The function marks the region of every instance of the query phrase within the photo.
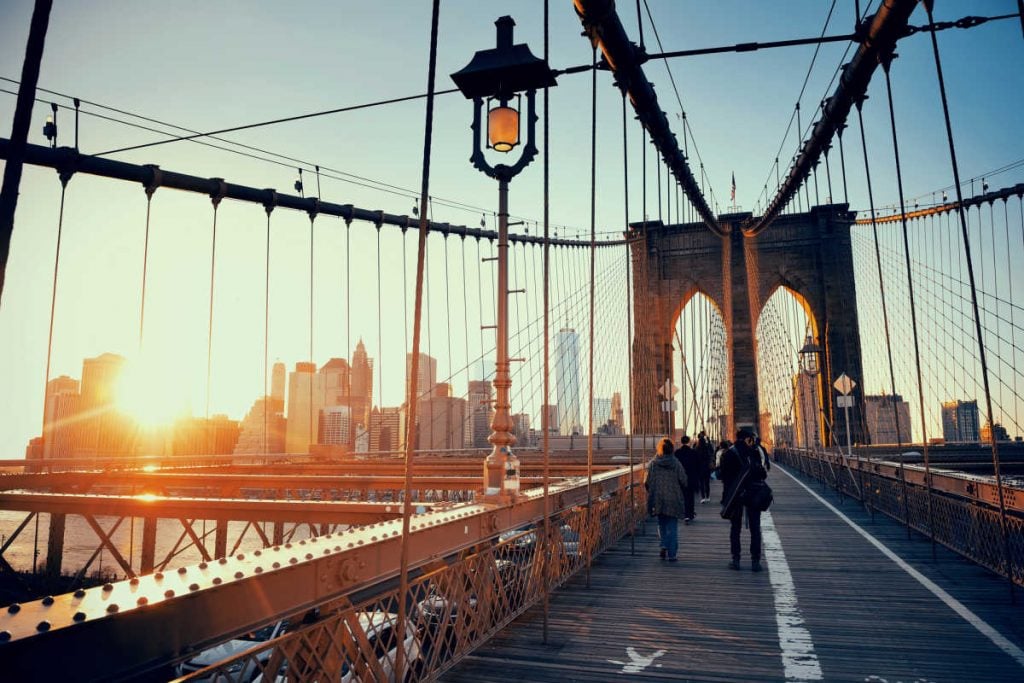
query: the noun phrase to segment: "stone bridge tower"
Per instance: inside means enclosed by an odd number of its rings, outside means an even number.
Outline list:
[[[660,408],[657,388],[673,375],[673,328],[685,305],[695,294],[702,293],[714,303],[725,322],[728,355],[727,390],[728,435],[743,426],[758,428],[759,419],[756,332],[758,319],[765,303],[781,285],[792,291],[806,310],[816,342],[824,349],[817,393],[823,418],[835,425],[835,378],[844,372],[859,383],[854,392],[857,406],[850,411],[852,440],[864,442],[861,414],[863,378],[850,230],[855,216],[845,204],[817,206],[808,213],[782,215],[758,236],[746,237],[741,228],[752,215],[748,213],[722,215],[718,220],[729,236],[719,237],[702,224],[662,225],[657,222],[630,226],[643,237],[632,245],[634,300],[637,320],[633,343],[633,424],[635,433],[664,433],[670,426]],[[824,423],[819,429],[828,444],[831,440]],[[841,423],[834,430],[841,435]]]

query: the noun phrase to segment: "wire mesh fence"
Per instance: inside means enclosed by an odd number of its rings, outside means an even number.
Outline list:
[[[261,631],[247,634],[245,642],[233,641],[195,656],[178,665],[179,681],[217,681],[224,683],[259,681],[401,681],[408,683],[436,678],[541,599],[545,590],[556,589],[625,534],[635,529],[644,516],[643,497],[623,490],[551,516],[546,532],[543,522],[496,534],[492,539],[417,569],[410,576],[408,591],[403,595],[396,578],[298,615],[293,619],[266,625]],[[401,625],[399,613],[403,600],[407,622]]]
[[[861,501],[869,511],[880,512],[984,567],[1011,580],[1018,585],[1024,585],[1024,519],[1014,511],[1009,511],[1003,516],[997,506],[958,493],[903,480],[858,462],[854,468],[843,456],[778,448],[774,454],[776,460],[828,485],[842,495]]]

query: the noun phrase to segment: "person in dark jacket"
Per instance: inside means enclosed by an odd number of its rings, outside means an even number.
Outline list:
[[[716,465],[714,448],[706,436],[705,432],[701,431],[698,435],[698,443],[695,450],[701,455],[702,464],[701,477],[699,483],[700,501],[702,504],[710,502],[710,489],[711,473]]]
[[[734,570],[740,569],[741,548],[740,537],[744,514],[747,520],[750,536],[751,569],[756,572],[762,571],[761,561],[762,541],[760,525],[760,511],[744,502],[747,492],[753,482],[763,482],[767,477],[767,469],[762,465],[760,452],[755,446],[755,434],[750,430],[745,428],[738,431],[736,444],[725,451],[722,456],[720,466],[720,473],[723,483],[723,506],[732,501],[730,518],[730,547],[732,558],[729,567]]]
[[[675,451],[675,456],[683,467],[686,473],[688,484],[684,492],[685,513],[684,518],[686,525],[695,519],[694,500],[695,494],[699,487],[702,476],[702,455],[690,446],[690,436],[682,435],[680,448]]]
[[[660,557],[673,562],[677,561],[678,541],[678,518],[684,515],[683,491],[687,485],[687,475],[673,454],[673,445],[670,439],[664,438],[659,445],[658,453],[648,466],[645,486],[648,496],[647,504],[649,514],[657,515],[660,545]]]

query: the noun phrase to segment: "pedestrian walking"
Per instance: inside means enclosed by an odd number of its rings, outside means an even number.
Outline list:
[[[677,561],[678,541],[678,518],[684,516],[683,492],[687,485],[687,476],[684,469],[673,455],[673,444],[671,439],[665,438],[660,442],[656,456],[648,466],[645,487],[647,491],[647,508],[650,515],[657,515],[659,536],[660,557],[671,562]]]
[[[700,456],[702,465],[700,483],[700,499],[701,505],[710,501],[710,490],[711,472],[716,466],[715,455],[715,451],[712,445],[708,439],[705,432],[701,431],[698,435],[698,441],[696,450]]]
[[[684,502],[685,510],[684,521],[688,526],[695,518],[694,500],[696,492],[699,490],[704,458],[699,452],[690,446],[690,436],[682,435],[680,448],[675,451],[675,456],[685,470],[688,483],[684,491]]]
[[[734,570],[740,570],[741,548],[740,538],[744,517],[749,528],[750,540],[751,569],[755,572],[761,571],[762,538],[760,524],[761,508],[755,503],[753,495],[755,489],[762,487],[767,476],[767,469],[761,462],[761,453],[755,446],[756,435],[750,430],[745,428],[738,431],[736,444],[724,451],[721,459],[720,472],[724,487],[722,517],[730,520],[730,548],[732,559],[728,567]]]

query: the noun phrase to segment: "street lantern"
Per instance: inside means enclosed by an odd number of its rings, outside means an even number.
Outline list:
[[[813,342],[813,337],[808,335],[805,344],[799,352],[801,369],[807,374],[812,377],[817,376],[820,372],[819,356],[822,348]]]
[[[492,502],[503,503],[512,501],[519,492],[519,462],[510,449],[515,443],[510,401],[511,380],[508,347],[508,183],[538,155],[535,140],[535,94],[537,89],[556,85],[553,74],[545,61],[534,56],[526,44],[513,44],[514,19],[504,15],[496,21],[497,34],[496,47],[476,52],[470,63],[451,77],[465,97],[473,101],[472,154],[470,160],[475,168],[498,181],[498,254],[495,389],[495,411],[488,440],[494,446],[484,463],[484,499]],[[520,110],[524,91],[527,100],[526,137],[520,158],[514,164],[488,164],[481,146],[481,116],[485,101],[487,105],[486,148],[505,154],[520,145]]]
[[[496,106],[492,106],[495,98],[488,98],[488,147],[502,153],[510,152],[513,148],[519,144],[520,123],[519,110],[521,106],[521,95],[516,95],[516,107],[509,107],[507,103],[499,102]]]

